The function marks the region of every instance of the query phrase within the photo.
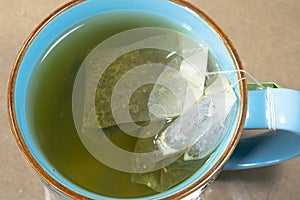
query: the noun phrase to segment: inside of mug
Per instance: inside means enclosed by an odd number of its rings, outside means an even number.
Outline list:
[[[204,44],[215,57],[218,64],[223,71],[238,70],[233,56],[223,38],[219,35],[219,31],[206,21],[199,16],[188,9],[170,1],[164,1],[158,0],[142,2],[138,0],[124,1],[118,0],[108,3],[105,1],[91,0],[82,2],[77,5],[66,10],[49,22],[46,25],[36,36],[27,50],[19,69],[15,90],[16,117],[25,142],[33,156],[46,172],[59,182],[74,191],[91,198],[101,198],[103,197],[81,188],[71,182],[58,172],[55,169],[39,149],[31,135],[26,116],[26,89],[30,80],[30,75],[33,71],[40,58],[44,56],[51,47],[55,45],[55,41],[63,35],[71,34],[74,27],[84,20],[104,13],[113,12],[117,10],[136,11],[143,13],[148,13],[169,19],[183,28],[185,32],[184,34],[188,34],[192,38]],[[165,192],[150,197],[154,199],[168,197],[179,191],[183,190],[199,180],[201,178],[210,175],[209,170],[224,158],[224,153],[228,148],[229,144],[232,143],[232,139],[237,133],[236,129],[238,121],[238,117],[242,111],[239,100],[234,107],[236,107],[231,114],[230,121],[228,125],[228,131],[217,149],[201,168],[193,175],[185,181]],[[241,98],[241,84],[234,84],[239,82],[239,77],[238,73],[231,73],[229,76],[230,83],[235,86],[234,90],[238,100]]]

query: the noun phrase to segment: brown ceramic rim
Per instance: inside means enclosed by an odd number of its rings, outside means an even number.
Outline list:
[[[12,132],[18,146],[25,158],[31,166],[47,183],[60,192],[74,199],[91,199],[80,194],[64,186],[49,175],[39,164],[32,155],[24,141],[17,123],[14,100],[15,85],[16,79],[20,65],[25,54],[31,43],[43,28],[57,16],[63,12],[80,3],[87,0],[73,0],[57,9],[41,22],[32,32],[22,46],[12,68],[8,85],[8,113]],[[167,200],[181,199],[197,190],[202,188],[209,184],[211,180],[216,177],[232,154],[237,144],[242,132],[246,118],[247,106],[247,92],[246,81],[244,80],[239,82],[240,88],[240,105],[237,125],[234,131],[234,135],[231,139],[226,149],[216,164],[202,177],[193,184],[185,189],[165,198]],[[221,39],[229,52],[232,59],[235,65],[236,69],[243,69],[241,61],[232,43],[218,25],[202,11],[198,8],[190,3],[183,0],[169,0],[177,4],[190,9],[214,29]],[[245,78],[245,74],[242,72],[238,72],[239,79]]]

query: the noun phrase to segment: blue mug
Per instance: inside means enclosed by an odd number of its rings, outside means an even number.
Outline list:
[[[45,185],[63,199],[113,199],[113,198],[100,195],[87,190],[73,183],[62,175],[52,170],[51,164],[38,149],[31,135],[26,115],[26,95],[31,75],[44,51],[60,36],[67,30],[79,22],[103,13],[114,12],[118,10],[137,11],[144,13],[153,13],[172,20],[177,24],[185,28],[187,32],[194,36],[203,42],[215,56],[222,70],[236,70],[232,81],[238,82],[235,88],[235,92],[238,98],[237,107],[229,130],[212,156],[200,169],[185,181],[167,191],[151,196],[144,197],[138,199],[196,199],[203,191],[217,176],[221,170],[235,170],[266,166],[278,163],[295,157],[300,154],[300,125],[297,121],[297,117],[300,112],[300,92],[292,90],[280,88],[275,84],[267,84],[265,89],[248,88],[241,61],[235,49],[229,39],[217,25],[203,12],[191,4],[182,0],[116,0],[112,1],[100,0],[74,0],[58,9],[46,18],[31,34],[23,45],[12,69],[8,91],[8,109],[11,127],[13,133],[19,148],[28,162],[41,178]],[[240,138],[244,129],[264,129],[269,130],[267,133],[247,138]]]

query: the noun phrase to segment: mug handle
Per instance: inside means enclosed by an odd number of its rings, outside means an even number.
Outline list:
[[[269,129],[266,133],[245,138],[241,138],[234,152],[222,170],[234,170],[247,169],[273,165],[293,158],[300,155],[300,122],[299,118],[300,114],[300,91],[296,91],[291,89],[284,89],[274,83],[264,83],[267,89],[256,90],[255,85],[251,84],[248,84],[248,110],[244,129]]]

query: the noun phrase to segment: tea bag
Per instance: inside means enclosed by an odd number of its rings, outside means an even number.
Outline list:
[[[195,51],[200,52],[204,63],[207,62],[207,49],[195,43],[189,38],[175,31],[158,28],[143,28],[126,31],[106,40],[93,49],[87,56],[79,70],[75,82],[73,92],[73,114],[76,128],[80,137],[88,151],[101,162],[121,171],[131,172],[139,172],[143,169],[139,166],[146,166],[146,171],[152,171],[168,162],[175,161],[179,156],[163,156],[161,150],[145,157],[129,152],[125,152],[121,149],[114,146],[109,139],[105,138],[102,129],[117,126],[126,134],[137,137],[138,141],[156,135],[167,127],[181,114],[182,110],[188,110],[189,105],[184,105],[187,98],[192,105],[203,94],[205,77],[199,72],[204,69],[193,66],[195,61],[194,57]],[[109,153],[116,156],[112,158],[108,155],[102,155],[107,151],[106,147],[110,148]],[[117,158],[122,158],[122,163],[118,162]],[[120,166],[110,166],[112,162]],[[166,82],[166,76],[171,78]],[[189,63],[183,68],[184,63]],[[120,151],[120,156],[116,153]],[[142,163],[147,161],[147,165]]]
[[[143,145],[139,145],[142,140],[137,140],[136,146],[150,146],[154,144],[158,149],[159,154],[152,154],[152,157],[137,157],[135,166],[138,168],[142,166],[146,171],[153,171],[161,166],[166,166],[166,164],[175,158],[179,157],[178,155],[182,154],[183,150],[192,145],[195,140],[199,137],[197,134],[198,130],[207,128],[207,123],[200,123],[199,121],[206,120],[209,114],[209,110],[210,98],[204,98],[201,102],[200,100],[204,93],[205,76],[201,75],[206,72],[208,56],[208,52],[207,48],[197,44],[184,41],[178,44],[180,44],[182,60],[179,70],[167,67],[163,71],[157,80],[150,94],[148,103],[149,113],[159,119],[164,119],[169,120],[164,129],[161,129],[162,134],[155,139],[149,143],[143,143]],[[202,124],[202,128],[198,126],[194,124]],[[167,140],[167,144],[160,141]],[[198,109],[201,107],[206,108],[202,110]],[[197,63],[195,57],[199,58]],[[156,150],[154,146],[152,151]],[[140,169],[136,169],[135,171],[140,171]],[[198,114],[203,111],[202,115]]]
[[[81,132],[85,132],[90,129],[95,129],[95,123],[91,123],[94,119],[96,114],[97,120],[100,128],[105,128],[117,125],[126,132],[132,133],[144,128],[143,126],[151,121],[162,121],[160,127],[169,120],[180,115],[183,109],[187,109],[191,105],[203,94],[205,77],[201,74],[206,70],[208,49],[199,45],[192,40],[183,35],[169,29],[153,28],[141,28],[122,33],[102,43],[91,51],[83,63],[78,76],[82,76],[82,83],[84,85],[83,116],[79,120],[82,124]],[[201,66],[196,63],[195,56],[201,58]]]
[[[206,162],[210,155],[216,148],[227,131],[231,121],[231,118],[237,98],[225,75],[220,74],[207,79],[210,84],[206,87],[204,95],[191,109],[181,115],[182,121],[182,127],[179,127],[179,121],[174,120],[162,134],[156,138],[157,146],[151,148],[159,148],[163,153],[164,157],[178,155],[180,156],[175,162],[154,172],[138,173],[132,175],[132,181],[136,183],[144,184],[158,192],[162,192],[167,190],[189,177]],[[195,119],[195,114],[197,111],[199,115]],[[176,128],[180,128],[180,131],[176,131]]]
[[[236,97],[225,75],[208,76],[209,51],[206,47],[177,32],[158,28],[143,28],[136,30],[130,30],[102,43],[91,51],[85,60],[77,75],[73,91],[73,113],[76,128],[83,143],[89,152],[102,163],[118,170],[133,173],[132,178],[133,182],[144,184],[158,191],[163,191],[188,177],[196,168],[200,167],[201,161],[205,162],[210,153],[216,148],[227,129],[226,120],[236,101]],[[111,127],[117,127],[127,134],[137,138],[133,152],[125,151],[115,146],[105,135],[102,130]],[[83,99],[83,104],[76,102],[79,98]],[[76,110],[83,105],[81,113]]]
[[[225,76],[226,75],[218,75],[217,79],[210,85],[209,85],[205,91],[205,94],[210,96],[213,103],[212,106],[212,112],[213,120],[210,121],[210,125],[208,129],[203,129],[202,133],[192,146],[187,149],[184,155],[184,160],[194,160],[203,158],[210,154],[216,147],[222,137],[226,132],[227,128],[227,124],[226,120],[229,114],[234,106],[236,102],[237,98],[231,86]]]
[[[100,49],[101,50],[93,52],[94,55],[90,55],[91,59],[88,59],[88,63],[85,64],[89,66],[87,70],[87,76],[89,79],[97,74],[98,76],[94,78],[97,80],[101,69],[105,68],[105,66],[99,66],[98,62],[106,59],[113,54],[117,54],[119,52],[132,50],[116,59],[103,71],[96,90],[95,102],[97,117],[100,127],[104,128],[123,123],[134,122],[145,122],[150,120],[147,107],[149,92],[153,89],[153,84],[164,68],[163,66],[167,65],[171,68],[175,68],[179,66],[178,64],[180,57],[176,54],[167,58],[170,52],[160,49],[136,49],[141,46],[148,45],[153,40],[158,40],[155,38],[149,38],[151,39],[139,41],[133,44],[121,47]],[[176,43],[177,38],[162,36],[156,36],[169,43]],[[134,86],[141,81],[141,77],[151,82],[139,88],[134,88]],[[133,70],[137,66],[142,66],[141,70]],[[115,103],[112,102],[112,97],[116,99]],[[129,97],[128,92],[133,95]],[[122,79],[121,78],[127,75],[127,77]],[[121,87],[116,88],[117,84]]]
[[[138,173],[132,175],[132,181],[136,183],[144,184],[153,189],[159,192],[165,191],[184,180],[203,165],[209,157],[209,156],[216,148],[226,133],[230,124],[231,119],[230,115],[233,111],[237,98],[225,74],[213,75],[209,76],[209,72],[204,72],[208,78],[205,79],[206,83],[203,94],[198,96],[190,107],[184,110],[177,118],[170,122],[168,126],[158,137],[154,138],[155,144],[150,139],[148,145],[140,141],[140,146],[152,146],[152,150],[156,148],[162,152],[161,159],[177,156],[177,160],[169,165],[164,167],[154,172]],[[156,159],[148,160],[143,164],[151,163],[151,166],[155,166]],[[150,96],[155,94],[153,89]],[[158,162],[162,162],[160,159]]]
[[[208,57],[208,49],[203,46],[188,42],[185,40],[180,42],[180,47],[181,55],[183,59],[180,64],[180,68],[178,71],[173,69],[167,68],[162,72],[154,86],[154,87],[150,95],[148,105],[150,113],[159,118],[173,118],[178,116],[183,113],[189,108],[197,101],[200,99],[203,94],[205,81],[205,77],[202,75],[206,72]]]
[[[236,96],[228,81],[224,75],[218,75],[217,79],[205,89],[205,96],[202,97],[197,101],[188,109],[184,112],[169,126],[159,135],[155,141],[155,143],[164,156],[180,153],[188,149],[184,156],[185,160],[198,159],[203,158],[212,151],[218,142],[222,135],[222,130],[224,122],[233,106],[236,101]]]
[[[131,179],[133,182],[146,185],[154,190],[158,192],[163,192],[178,184],[184,180],[189,177],[206,162],[207,158],[200,160],[188,161],[184,161],[181,157],[171,164],[159,170],[153,172],[149,172],[141,174],[132,174]]]

